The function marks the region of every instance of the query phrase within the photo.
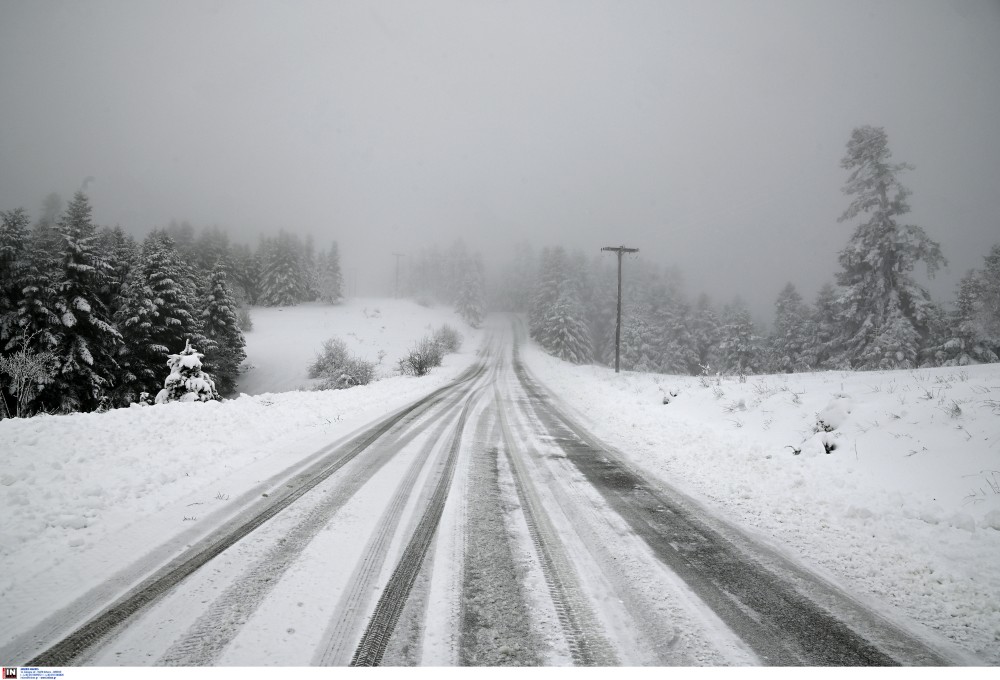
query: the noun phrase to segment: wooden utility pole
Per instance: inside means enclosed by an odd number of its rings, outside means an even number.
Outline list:
[[[621,324],[622,298],[622,258],[624,253],[636,253],[640,250],[636,248],[628,248],[623,245],[616,247],[604,247],[600,250],[605,251],[617,252],[618,261],[618,281],[617,304],[616,334],[615,337],[615,369],[616,373],[620,373],[620,346]]]
[[[399,253],[392,253],[392,255],[396,257],[395,285],[394,293],[394,297],[399,298],[399,282],[400,260],[401,257],[405,256],[405,254]]]

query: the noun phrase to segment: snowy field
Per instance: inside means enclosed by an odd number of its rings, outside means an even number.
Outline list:
[[[1000,365],[865,373],[838,372],[750,377],[742,384],[735,378],[694,378],[633,373],[592,366],[571,366],[528,346],[521,354],[535,375],[567,404],[593,432],[648,472],[693,495],[711,509],[883,610],[888,602],[899,616],[930,626],[993,665],[1000,663]]]
[[[382,376],[395,374],[398,361],[417,340],[443,324],[448,324],[468,336],[465,323],[447,307],[426,308],[405,300],[360,298],[350,300],[335,306],[318,303],[309,303],[288,307],[252,308],[253,329],[245,334],[248,359],[244,364],[251,368],[238,379],[238,391],[250,395],[306,389],[318,382],[308,378],[307,368],[321,349],[324,341],[334,336],[344,340],[351,354],[378,363],[381,352],[385,352],[376,374]]]
[[[80,414],[0,421],[0,449],[3,453],[0,489],[0,600],[6,612],[0,635],[0,648],[17,633],[102,581],[110,573],[168,541],[177,540],[180,546],[197,538],[202,527],[214,526],[259,484],[361,426],[445,384],[471,363],[481,342],[480,331],[472,330],[448,309],[430,309],[399,300],[359,300],[335,307],[312,306],[254,310],[254,330],[248,334],[248,362],[256,366],[240,381],[242,391],[274,392],[309,384],[305,370],[325,339],[335,334],[346,340],[351,351],[377,361],[379,350],[386,352],[379,374],[390,376],[370,385],[335,391],[297,391],[241,397],[221,403],[176,403],[116,410],[105,414]],[[396,362],[411,345],[442,323],[449,323],[465,337],[460,353],[445,356],[444,365],[422,378],[392,375]]]

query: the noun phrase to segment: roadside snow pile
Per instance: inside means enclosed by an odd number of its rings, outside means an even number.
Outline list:
[[[324,343],[332,338],[343,340],[347,354],[375,365],[376,379],[395,374],[399,360],[407,355],[409,349],[418,339],[446,323],[460,330],[466,336],[465,351],[474,350],[478,345],[479,331],[472,331],[458,315],[446,307],[428,308],[407,300],[381,299],[352,299],[338,305],[310,303],[289,307],[265,307],[252,309],[253,329],[245,334],[248,371],[238,377],[238,392],[252,395],[301,389],[310,389],[320,384],[321,380],[308,378],[308,368],[322,351]]]
[[[832,372],[751,377],[743,384],[736,378],[669,376],[625,372],[618,376],[604,367],[575,367],[551,358],[531,345],[521,353],[535,375],[577,412],[592,430],[650,473],[703,501],[707,507],[844,583],[851,591],[894,606],[908,618],[937,629],[994,665],[1000,662],[1000,456],[1000,365],[879,372]]]
[[[249,396],[222,402],[176,402],[96,413],[0,420],[0,449],[3,453],[0,488],[0,597],[11,616],[19,606],[38,619],[108,576],[109,570],[120,568],[193,525],[205,514],[352,431],[452,380],[473,360],[481,340],[480,332],[462,328],[467,340],[460,353],[448,355],[441,367],[421,379],[401,375],[346,391],[305,391]],[[404,348],[429,325],[452,316],[413,305],[405,317],[417,326],[397,342]],[[296,325],[321,328],[320,335],[331,333],[304,308],[285,316],[281,334],[287,338],[308,337],[308,332],[297,332]],[[303,371],[314,353],[296,350],[293,342],[291,352],[277,353],[268,370]],[[390,319],[389,311],[406,306],[402,301],[375,301],[384,310],[381,323],[402,333],[403,325]],[[266,319],[257,327],[258,347],[272,342],[261,337],[270,326]],[[0,642],[18,632],[6,628]],[[314,315],[326,320],[321,308],[311,308]]]

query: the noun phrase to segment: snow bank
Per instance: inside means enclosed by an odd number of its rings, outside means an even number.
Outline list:
[[[1000,365],[871,373],[835,372],[750,377],[744,384],[733,378],[694,378],[632,373],[591,366],[575,367],[551,358],[533,346],[522,353],[532,372],[580,414],[591,429],[650,473],[702,500],[710,508],[875,602],[890,603],[903,615],[940,631],[993,664],[1000,663],[1000,405]]]

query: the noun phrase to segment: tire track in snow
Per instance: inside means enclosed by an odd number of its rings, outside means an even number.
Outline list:
[[[540,662],[530,618],[505,518],[498,465],[501,439],[494,413],[484,409],[483,416],[492,415],[489,438],[477,437],[483,444],[483,451],[473,451],[469,474],[469,489],[466,499],[468,520],[466,525],[463,585],[460,614],[461,628],[459,651],[459,663],[464,666],[537,666]]]
[[[70,666],[76,658],[98,643],[137,613],[148,607],[212,559],[261,526],[352,460],[400,423],[414,418],[456,390],[480,377],[487,369],[487,360],[494,352],[495,339],[490,336],[485,356],[460,374],[453,382],[438,389],[372,425],[344,445],[333,450],[318,463],[296,478],[297,484],[291,484],[267,505],[248,516],[238,516],[136,585],[81,626],[23,664],[34,667]],[[81,604],[75,603],[45,621],[44,626],[50,629],[60,624],[60,616],[70,616],[82,610]],[[37,627],[14,642],[19,646],[37,644],[37,638],[45,632]]]
[[[518,346],[524,331],[519,327],[515,333],[514,370],[537,417],[580,472],[668,567],[675,571],[716,614],[768,664],[789,665],[897,665],[901,663],[801,593],[697,517],[686,504],[656,489],[554,405],[551,398],[528,374],[519,357]],[[889,638],[892,649],[910,664],[933,665],[944,663],[941,657],[919,642],[882,621],[876,626]]]
[[[423,431],[423,427],[414,427],[403,435],[379,443],[372,459],[362,468],[352,471],[326,494],[319,505],[310,510],[270,549],[238,578],[226,586],[209,608],[160,658],[156,665],[169,666],[206,666],[214,663],[286,572],[342,507],[391,459]],[[447,405],[442,412],[431,417],[431,422],[445,416],[448,411]]]
[[[417,480],[435,446],[449,423],[446,419],[431,436],[411,465],[406,475],[399,485],[365,549],[362,560],[353,573],[336,607],[332,623],[324,634],[318,653],[314,658],[314,664],[322,666],[347,665],[352,651],[362,630],[362,623],[369,610],[370,601],[374,596],[375,584],[384,566],[392,540],[399,526],[404,508],[411,496]]]
[[[504,412],[498,386],[494,383],[494,397],[506,456],[514,477],[515,487],[555,610],[568,644],[574,663],[584,666],[606,666],[618,664],[618,659],[607,639],[602,635],[595,616],[584,598],[575,572],[544,509],[519,453],[514,450],[514,438]]]
[[[446,466],[430,501],[387,584],[382,593],[351,661],[351,666],[375,666],[379,665],[397,621],[406,603],[409,592],[416,578],[439,523],[452,482],[462,437],[470,409],[482,390],[476,390],[466,401],[452,437]]]

